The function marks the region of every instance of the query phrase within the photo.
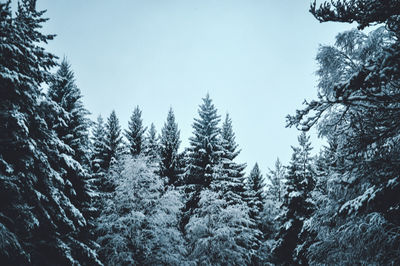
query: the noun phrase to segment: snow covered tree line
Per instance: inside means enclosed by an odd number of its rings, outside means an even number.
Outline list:
[[[286,166],[277,160],[274,167],[264,178],[257,163],[246,176],[246,165],[235,161],[240,153],[229,114],[222,121],[209,95],[204,98],[193,124],[193,133],[189,146],[180,152],[180,133],[172,108],[168,112],[166,121],[159,135],[152,123],[149,128],[144,126],[139,106],[134,109],[126,130],[122,131],[117,115],[114,110],[105,121],[100,115],[95,123],[90,121],[71,67],[66,58],[58,64],[58,58],[44,49],[42,45],[55,37],[40,32],[44,11],[36,11],[34,0],[21,0],[14,15],[8,1],[0,4],[0,90],[0,261],[6,265],[244,265],[370,264],[400,265],[400,167],[399,163],[400,65],[400,6],[398,1],[349,0],[312,4],[310,11],[320,21],[357,22],[360,28],[338,34],[334,46],[321,46],[317,54],[318,99],[305,103],[305,108],[288,117],[288,126],[295,126],[305,132],[314,126],[329,143],[314,157],[309,138],[303,131],[299,136],[290,163]],[[377,23],[383,25],[365,34],[361,29]]]

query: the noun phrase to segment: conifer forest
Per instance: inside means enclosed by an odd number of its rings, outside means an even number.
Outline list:
[[[193,119],[191,136],[186,147],[182,146],[179,119],[172,106],[165,115],[164,126],[158,131],[154,125],[145,123],[141,115],[146,111],[137,105],[132,111],[129,121],[120,121],[117,112],[103,114],[93,121],[82,99],[84,95],[76,83],[72,62],[47,50],[45,45],[57,36],[43,33],[42,28],[47,22],[46,12],[38,9],[35,0],[19,0],[16,6],[10,0],[2,0],[0,7],[0,265],[400,265],[400,0],[341,0],[310,2],[309,15],[320,22],[355,23],[355,29],[336,33],[334,45],[321,45],[315,52],[317,68],[316,99],[298,103],[297,111],[286,116],[286,126],[298,129],[298,142],[286,144],[292,148],[291,161],[283,162],[278,159],[270,171],[262,172],[259,164],[249,165],[236,159],[244,147],[235,140],[235,116],[220,115],[210,93],[198,100],[198,112]],[[327,142],[319,150],[313,149],[309,132],[312,128]]]

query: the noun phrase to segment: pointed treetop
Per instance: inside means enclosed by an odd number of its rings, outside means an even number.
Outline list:
[[[132,155],[136,155],[140,154],[143,148],[143,146],[145,138],[144,134],[147,128],[143,127],[142,115],[142,111],[139,108],[139,106],[136,106],[132,114],[128,123],[128,130],[126,130],[125,134],[129,142],[130,146],[130,151]]]

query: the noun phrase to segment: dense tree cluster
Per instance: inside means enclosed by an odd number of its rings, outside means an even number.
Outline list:
[[[41,33],[44,11],[36,11],[35,0],[22,0],[13,14],[10,0],[0,5],[0,262],[5,265],[309,265],[330,264],[367,265],[400,265],[400,149],[398,144],[400,137],[400,9],[398,1],[349,0],[327,2],[318,7],[312,3],[310,11],[320,21],[357,22],[360,28],[337,34],[335,46],[320,46],[317,56],[318,99],[306,103],[305,108],[288,117],[288,126],[295,126],[302,130],[287,167],[277,159],[274,169],[263,175],[257,162],[247,175],[246,164],[236,162],[240,151],[235,139],[232,118],[227,114],[221,124],[221,118],[210,96],[206,95],[199,107],[187,149],[180,149],[180,133],[172,107],[168,112],[166,121],[158,134],[154,124],[145,127],[139,105],[134,109],[126,130],[122,131],[116,111],[111,111],[105,122],[100,115],[94,123],[83,105],[81,91],[76,85],[72,68],[66,58],[61,61],[42,47],[55,36]],[[314,157],[309,137],[305,132],[314,126],[328,144]],[[374,24],[382,25],[367,33],[360,30]]]

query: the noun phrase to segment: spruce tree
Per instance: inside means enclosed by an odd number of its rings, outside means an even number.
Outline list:
[[[142,126],[143,122],[141,116],[142,116],[142,112],[139,108],[139,106],[136,106],[130,118],[130,120],[128,124],[128,130],[125,131],[125,135],[128,141],[130,152],[133,156],[138,155],[141,153],[144,146],[145,137],[144,134],[146,130],[147,129]]]
[[[221,160],[222,148],[220,138],[220,130],[217,125],[220,121],[220,117],[217,113],[217,111],[208,93],[199,108],[198,112],[200,117],[195,119],[193,126],[194,130],[193,132],[194,136],[189,139],[190,143],[190,146],[188,150],[188,164],[186,170],[185,176],[187,184],[193,184],[204,188],[209,186],[217,169],[215,168],[220,164]]]
[[[261,230],[263,229],[261,216],[262,214],[265,202],[264,187],[263,177],[257,163],[255,164],[246,180],[246,200],[249,210],[249,217],[251,221],[251,227],[253,231],[254,236],[254,240],[251,247],[253,255],[252,262],[255,264],[260,264],[260,254],[257,254],[261,244],[263,240],[263,233]]]
[[[74,204],[74,196],[69,192],[70,184],[65,174],[67,170],[80,164],[68,153],[72,149],[62,141],[52,127],[58,120],[60,106],[43,93],[40,86],[44,83],[48,85],[53,76],[49,71],[55,64],[55,56],[47,52],[43,47],[44,43],[52,39],[55,35],[44,35],[39,30],[46,19],[42,18],[44,11],[36,11],[35,1],[20,1],[14,18],[11,14],[10,1],[0,4],[0,80],[0,150],[0,240],[0,261],[6,265],[48,265],[99,264],[95,253],[79,235],[85,229],[86,221],[81,212]]]
[[[69,63],[64,58],[48,89],[48,97],[57,104],[57,115],[52,126],[58,137],[67,145],[68,149],[63,153],[70,156],[75,160],[74,164],[68,163],[65,165],[66,171],[63,177],[68,180],[70,185],[69,192],[74,200],[73,202],[75,206],[79,206],[79,210],[87,209],[90,201],[90,188],[88,183],[89,179],[89,134],[88,130],[90,125],[90,120],[86,117],[89,113],[84,107],[81,100],[82,96],[80,90],[75,84],[74,74]]]
[[[185,189],[187,201],[185,207],[181,225],[183,230],[190,217],[198,206],[198,202],[200,198],[200,194],[203,189],[209,188],[212,181],[219,172],[219,168],[221,161],[221,157],[222,149],[220,137],[220,130],[218,126],[220,118],[214,105],[208,93],[199,108],[198,112],[200,117],[195,119],[193,126],[194,130],[193,132],[194,136],[189,139],[190,145],[185,156],[186,166],[184,177]]]
[[[160,155],[161,159],[160,164],[160,176],[168,178],[168,185],[177,184],[178,176],[180,172],[179,165],[179,156],[178,151],[180,143],[180,131],[178,130],[178,126],[175,120],[175,116],[171,107],[168,113],[167,121],[165,122],[161,132],[160,145]]]
[[[151,162],[158,163],[160,157],[159,152],[160,154],[159,140],[154,124],[152,123],[145,139],[144,152],[144,154],[148,157]]]
[[[221,147],[222,145],[221,162],[222,164],[220,172],[218,176],[219,180],[218,184],[224,192],[227,202],[240,203],[244,200],[245,196],[245,185],[244,170],[246,166],[245,164],[239,164],[235,162],[236,157],[239,155],[240,151],[235,141],[235,135],[233,131],[232,125],[232,121],[228,114],[227,114],[223,123],[221,133]]]
[[[269,181],[267,197],[269,198],[273,201],[279,204],[281,204],[283,200],[284,186],[284,181],[286,173],[286,170],[279,159],[278,157],[275,163],[275,167],[272,171],[270,168],[268,176],[267,177]]]
[[[117,161],[122,152],[122,146],[121,148],[122,142],[121,129],[119,123],[119,121],[114,110],[113,110],[107,120],[106,127],[106,135],[105,142],[107,146],[107,150],[105,158],[105,169],[108,171],[113,161]]]
[[[293,151],[292,157],[288,172],[287,178],[286,189],[282,206],[285,209],[279,218],[281,225],[278,232],[276,244],[273,250],[273,254],[275,263],[287,265],[291,265],[295,263],[301,263],[297,259],[295,250],[300,243],[299,235],[302,229],[304,220],[310,217],[313,211],[313,206],[310,193],[313,189],[314,184],[310,153],[311,149],[311,144],[308,137],[303,131],[298,138],[299,147],[292,147]]]
[[[99,115],[92,131],[92,146],[91,165],[92,173],[99,175],[104,175],[107,170],[107,155],[108,147],[106,143],[106,130],[104,125],[104,121],[101,115]]]
[[[263,209],[264,201],[265,203],[264,184],[263,177],[259,168],[258,163],[255,164],[247,178],[247,184],[246,182],[247,190],[247,194],[250,210],[250,217],[256,221],[260,221],[260,215]]]
[[[90,125],[90,121],[88,117],[89,113],[82,104],[82,97],[80,89],[76,86],[75,81],[74,74],[68,61],[64,58],[58,70],[49,87],[48,92],[49,98],[55,102],[61,107],[58,111],[58,120],[53,126],[59,138],[73,150],[73,158],[85,167],[88,166],[89,158],[88,159],[89,141],[88,132]]]

